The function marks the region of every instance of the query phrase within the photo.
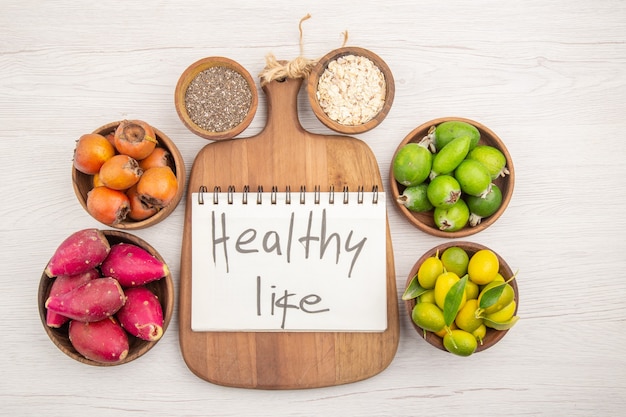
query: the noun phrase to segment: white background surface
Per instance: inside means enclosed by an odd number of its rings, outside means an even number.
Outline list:
[[[315,415],[377,416],[454,415],[622,415],[626,400],[626,313],[624,181],[626,174],[626,3],[622,1],[365,1],[249,2],[231,0],[218,7],[206,1],[167,2],[161,1],[110,2],[3,0],[0,15],[0,178],[2,182],[0,342],[0,415],[304,416]],[[177,314],[160,343],[142,358],[122,367],[90,367],[71,360],[50,343],[39,319],[36,301],[40,273],[57,245],[72,232],[87,227],[102,227],[81,208],[73,193],[70,172],[75,139],[108,122],[134,117],[151,122],[176,142],[190,171],[195,154],[208,142],[190,133],[177,117],[172,100],[177,79],[189,64],[205,56],[220,55],[235,59],[255,75],[262,71],[267,52],[288,60],[300,55],[298,21],[308,12],[313,18],[304,23],[304,55],[312,59],[342,45],[342,31],[349,30],[349,45],[367,48],[381,56],[394,71],[396,98],[388,118],[375,130],[356,136],[368,143],[377,157],[385,183],[395,146],[418,124],[442,116],[463,116],[486,124],[504,140],[514,160],[517,178],[513,198],[505,215],[489,229],[470,238],[499,252],[519,274],[521,320],[495,348],[465,359],[436,350],[418,337],[400,303],[401,337],[395,360],[378,376],[349,385],[302,391],[243,390],[212,385],[196,377],[186,367],[179,351]],[[388,201],[399,294],[415,260],[428,249],[444,241],[413,228]],[[134,233],[152,244],[170,264],[178,287],[184,203],[163,223]],[[313,116],[304,94],[299,97],[302,126],[313,132],[330,132]],[[264,124],[265,103],[262,97],[257,117],[242,137],[258,133]]]

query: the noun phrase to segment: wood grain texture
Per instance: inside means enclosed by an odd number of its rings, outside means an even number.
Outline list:
[[[453,416],[622,416],[626,407],[626,303],[626,282],[620,275],[626,268],[626,216],[624,212],[626,81],[626,2],[619,0],[438,1],[370,0],[337,2],[333,0],[254,2],[248,0],[164,2],[110,0],[103,2],[3,0],[0,16],[0,172],[1,184],[0,255],[2,293],[0,331],[0,416],[236,416]],[[387,118],[376,128],[358,136],[375,154],[384,184],[388,186],[390,161],[399,142],[416,127],[438,117],[457,115],[481,122],[498,134],[508,148],[516,168],[515,192],[506,211],[493,226],[467,239],[494,248],[518,274],[521,320],[498,345],[469,358],[452,357],[423,341],[408,320],[404,303],[399,303],[400,337],[395,358],[383,372],[360,382],[316,389],[274,391],[231,388],[206,382],[189,371],[180,352],[177,302],[170,326],[160,342],[144,356],[122,367],[89,367],[70,359],[52,344],[41,325],[36,300],[41,271],[57,245],[73,230],[101,226],[86,213],[72,192],[71,157],[77,137],[111,121],[132,117],[152,122],[178,145],[189,176],[194,159],[209,142],[187,131],[173,108],[176,81],[190,64],[206,56],[226,56],[238,61],[254,76],[264,69],[264,55],[271,52],[279,59],[293,59],[301,53],[298,23],[307,12],[313,17],[303,24],[303,55],[314,59],[342,45],[344,30],[349,32],[348,44],[369,49],[383,58],[395,76],[395,99]],[[448,240],[427,235],[413,226],[388,202],[388,218],[394,253],[396,287],[399,294],[415,261],[427,250]],[[186,199],[160,224],[132,232],[150,243],[168,261],[178,296],[181,282],[180,262]],[[310,133],[333,134],[317,120],[302,93],[298,97],[300,124]],[[265,126],[266,102],[262,99],[255,118],[242,137],[259,134]]]
[[[225,191],[230,185],[241,191],[247,185],[252,190],[271,190],[274,185],[283,191],[288,187],[296,194],[303,185],[310,192],[318,185],[322,191],[349,189],[354,191],[361,186],[368,190],[375,186],[384,189],[375,156],[364,142],[348,136],[311,134],[303,129],[298,119],[297,98],[303,79],[287,79],[282,81],[273,81],[263,87],[267,101],[267,122],[262,132],[252,137],[211,143],[203,148],[195,159],[190,176],[186,210],[181,263],[180,308],[180,343],[184,359],[192,372],[202,378],[217,384],[240,387],[274,389],[295,389],[321,387],[349,383],[370,377],[384,370],[391,362],[396,352],[399,336],[399,323],[392,246],[387,226],[387,252],[379,254],[386,257],[387,306],[388,324],[386,331],[367,333],[259,332],[192,332],[191,327],[191,277],[192,253],[191,236],[194,227],[191,221],[192,193],[205,185],[209,191],[217,187]]]

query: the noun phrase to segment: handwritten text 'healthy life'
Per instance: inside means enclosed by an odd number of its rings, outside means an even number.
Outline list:
[[[326,209],[323,209],[318,229],[313,230],[314,218],[314,210],[309,211],[306,228],[306,232],[298,236],[294,236],[296,219],[294,211],[291,213],[288,222],[288,229],[285,235],[276,230],[259,231],[252,226],[231,237],[228,226],[227,212],[217,213],[213,211],[211,216],[212,228],[211,244],[213,261],[216,265],[223,261],[227,274],[230,270],[229,259],[229,254],[232,249],[239,255],[258,253],[264,253],[282,258],[285,262],[290,263],[295,253],[293,246],[294,241],[299,242],[304,250],[297,252],[306,259],[311,259],[312,254],[319,253],[319,259],[334,255],[336,264],[339,264],[343,249],[346,255],[351,255],[349,270],[346,275],[350,278],[360,255],[367,241],[367,237],[355,238],[355,230],[350,230],[346,236],[342,236],[337,232],[328,232]]]

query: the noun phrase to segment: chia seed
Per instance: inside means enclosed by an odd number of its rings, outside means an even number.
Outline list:
[[[222,66],[214,66],[199,73],[190,83],[185,94],[185,106],[191,120],[197,125],[203,129],[214,132],[221,132],[229,130],[240,124],[248,113],[252,102],[252,92],[245,78],[235,70]]]

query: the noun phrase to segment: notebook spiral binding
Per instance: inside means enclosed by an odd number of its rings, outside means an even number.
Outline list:
[[[205,194],[209,194],[207,186],[200,186],[198,192],[198,204],[202,205],[205,204]],[[215,186],[211,194],[213,204],[219,204],[222,191],[220,186]],[[233,204],[236,191],[235,186],[228,186],[226,194],[226,200],[228,204]],[[249,195],[256,192],[250,191],[250,187],[246,185],[241,192],[242,204],[246,204],[250,201]],[[256,204],[263,204],[263,197],[268,193],[264,193],[263,186],[258,186],[255,197],[253,197]],[[299,204],[306,204],[307,196],[311,197],[311,193],[307,194],[306,186],[300,186],[299,195]],[[279,187],[272,186],[269,196],[270,204],[276,204],[278,200]],[[356,199],[358,204],[363,204],[365,197],[365,190],[364,186],[358,186],[356,194]],[[315,186],[312,195],[314,204],[320,204],[321,198],[321,186]],[[350,192],[348,186],[344,186],[342,193],[342,204],[350,204]],[[284,191],[285,195],[285,204],[292,204],[292,194],[291,187],[287,186]],[[377,204],[379,197],[378,185],[372,186],[372,204]],[[335,193],[334,186],[331,186],[328,193],[329,204],[335,204]]]

